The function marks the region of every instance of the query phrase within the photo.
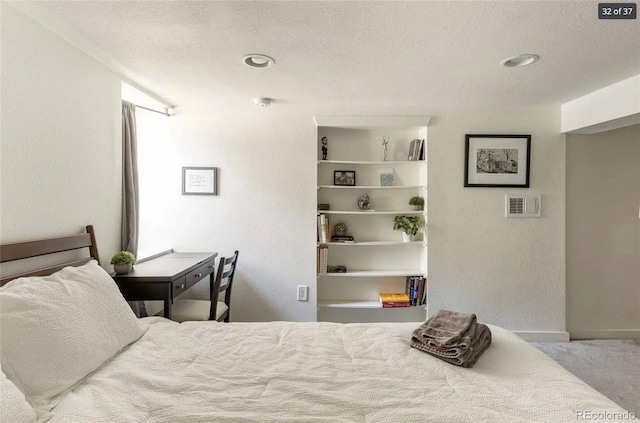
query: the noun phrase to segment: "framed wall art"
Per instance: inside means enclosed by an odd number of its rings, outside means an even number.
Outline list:
[[[182,167],[182,195],[217,195],[217,167]]]
[[[530,179],[530,163],[531,135],[500,135],[478,134],[466,134],[465,148],[464,187],[501,187],[528,188]]]

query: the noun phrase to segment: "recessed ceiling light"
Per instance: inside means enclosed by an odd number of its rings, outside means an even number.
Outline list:
[[[250,67],[257,68],[265,68],[273,66],[275,63],[274,59],[268,56],[260,54],[250,54],[242,57],[242,62],[246,65]]]
[[[520,55],[514,56],[501,61],[501,66],[508,67],[521,67],[529,65],[535,62],[539,59],[539,56],[532,54],[522,54]]]

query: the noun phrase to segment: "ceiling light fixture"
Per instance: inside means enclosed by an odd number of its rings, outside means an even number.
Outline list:
[[[262,107],[268,107],[271,105],[272,99],[264,97],[259,97],[261,98],[254,98],[254,102],[257,106]]]
[[[257,68],[265,68],[273,66],[275,64],[275,60],[268,56],[260,54],[250,54],[242,57],[242,62],[246,65],[250,67]]]
[[[539,59],[539,56],[532,54],[522,54],[520,55],[514,56],[501,61],[500,65],[506,67],[521,67],[529,65],[535,62]]]

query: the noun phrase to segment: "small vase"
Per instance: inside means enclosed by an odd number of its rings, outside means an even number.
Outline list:
[[[414,237],[414,235],[410,235],[405,232],[403,232],[403,242],[412,242]]]
[[[132,269],[133,264],[129,263],[127,264],[118,264],[114,265],[114,271],[118,274],[125,274],[129,273]]]
[[[414,211],[419,211],[423,210],[423,205],[414,205],[412,206]]]

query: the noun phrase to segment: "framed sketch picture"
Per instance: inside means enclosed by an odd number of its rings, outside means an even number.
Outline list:
[[[182,195],[217,195],[217,167],[182,167]]]
[[[347,170],[343,170],[339,171],[334,171],[334,185],[339,186],[355,186],[356,182],[356,171]]]
[[[464,181],[464,187],[503,187],[528,188],[530,177],[530,159],[531,135],[502,135],[466,134]]]

